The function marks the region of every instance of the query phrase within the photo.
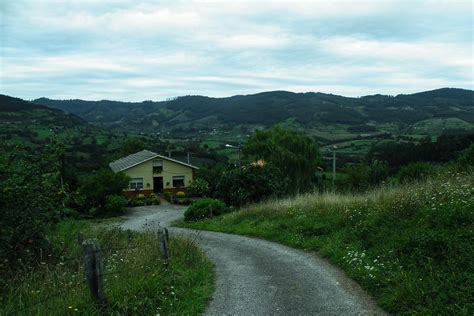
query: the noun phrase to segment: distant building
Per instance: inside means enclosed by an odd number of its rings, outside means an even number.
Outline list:
[[[123,192],[129,196],[134,196],[140,194],[148,195],[152,193],[172,192],[185,191],[194,179],[194,172],[200,168],[195,166],[176,160],[158,154],[147,150],[143,150],[112,162],[109,165],[114,172],[123,172],[131,178],[128,188]]]

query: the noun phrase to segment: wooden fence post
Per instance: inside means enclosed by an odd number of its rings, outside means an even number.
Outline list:
[[[85,272],[86,276],[93,299],[97,302],[101,304],[105,304],[106,300],[103,287],[102,264],[101,256],[100,247],[99,243],[97,239],[87,239],[89,240],[84,240],[82,244],[84,256]]]
[[[159,230],[159,236],[160,248],[163,257],[166,262],[168,261],[170,257],[169,240],[169,236],[168,229],[164,227]]]

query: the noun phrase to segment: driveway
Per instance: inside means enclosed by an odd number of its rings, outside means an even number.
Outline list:
[[[348,278],[338,269],[332,266],[325,260],[315,255],[264,240],[214,232],[200,231],[171,227],[169,233],[184,235],[193,239],[205,250],[209,258],[214,262],[216,271],[215,290],[212,300],[204,315],[384,315],[385,313],[377,307],[366,293],[354,282]],[[185,207],[166,204],[167,205],[138,207],[130,210],[126,221],[120,226],[125,229],[140,230],[154,225],[168,226],[173,222],[183,217]]]

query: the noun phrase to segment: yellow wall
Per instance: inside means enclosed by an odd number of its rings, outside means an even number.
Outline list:
[[[159,158],[156,158],[143,163],[123,171],[127,175],[131,178],[143,178],[143,190],[153,190],[153,177],[163,177],[163,185],[164,189],[169,189],[173,188],[173,182],[172,180],[173,176],[185,176],[184,184],[185,182],[185,187],[189,186],[193,179],[193,169],[184,165],[179,164],[171,161]],[[153,160],[161,160],[163,164],[163,171],[157,174],[153,174]]]

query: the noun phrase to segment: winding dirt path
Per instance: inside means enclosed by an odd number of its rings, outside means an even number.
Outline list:
[[[193,239],[205,250],[210,259],[214,262],[216,271],[215,292],[212,300],[205,313],[207,315],[386,315],[383,311],[377,307],[366,293],[354,282],[348,278],[338,269],[332,266],[325,260],[315,255],[264,240],[214,232],[200,231],[170,227],[170,233],[181,234]],[[141,230],[150,225],[159,225],[169,227],[171,223],[182,218],[185,208],[178,206],[166,204],[167,205],[139,207],[130,211],[125,222],[120,226],[124,229]]]

